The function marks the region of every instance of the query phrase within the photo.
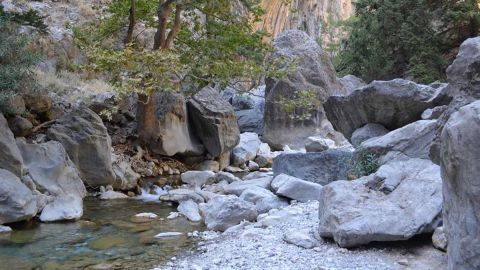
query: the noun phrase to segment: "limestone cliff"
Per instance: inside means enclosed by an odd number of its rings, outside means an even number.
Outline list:
[[[303,30],[316,39],[320,38],[324,44],[328,44],[336,35],[331,33],[322,35],[324,33],[333,30],[328,27],[333,22],[346,19],[354,14],[354,0],[267,0],[263,0],[262,5],[266,12],[262,22],[258,23],[258,28],[266,30],[275,37],[282,32],[286,30],[295,29]]]

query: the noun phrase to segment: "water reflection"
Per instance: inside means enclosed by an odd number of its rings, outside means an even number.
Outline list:
[[[0,269],[83,269],[87,268],[126,269],[147,269],[173,256],[177,253],[185,251],[194,246],[194,241],[186,236],[187,232],[204,229],[201,225],[191,223],[183,218],[171,220],[165,219],[171,211],[175,211],[175,207],[153,200],[142,201],[133,199],[124,200],[101,201],[94,198],[87,198],[84,203],[84,215],[80,221],[67,223],[53,223],[49,224],[34,222],[18,224],[13,227],[14,231],[9,235],[0,236]],[[152,222],[144,223],[135,223],[131,221],[131,216],[144,212],[156,213],[160,218]],[[161,232],[185,232],[185,235],[168,238],[156,239],[153,237]]]

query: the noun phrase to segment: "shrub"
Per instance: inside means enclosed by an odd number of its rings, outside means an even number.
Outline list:
[[[6,103],[11,97],[20,92],[27,90],[31,90],[35,88],[36,84],[35,76],[32,68],[37,64],[40,59],[39,55],[35,53],[31,47],[29,47],[30,40],[26,35],[18,34],[17,29],[18,25],[15,20],[15,16],[5,13],[0,6],[0,111],[8,115],[9,113]]]

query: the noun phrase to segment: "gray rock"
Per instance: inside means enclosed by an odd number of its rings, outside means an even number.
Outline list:
[[[421,158],[428,159],[430,147],[435,138],[436,124],[437,124],[436,120],[420,120],[393,131],[383,136],[373,138],[363,142],[358,149],[358,152],[366,152],[375,154],[378,156],[382,156],[392,151],[399,152],[411,158]]]
[[[189,116],[187,110],[187,106],[183,95],[169,92],[161,92],[151,96],[148,103],[140,101],[137,114],[138,130],[139,139],[153,152],[161,155],[172,156],[176,154],[195,155],[200,155],[204,152],[204,148],[200,143],[192,134],[193,131],[189,122]]]
[[[480,64],[480,37],[467,39],[460,47],[457,57],[450,67],[447,70],[448,87],[446,87],[449,97],[453,98],[446,111],[440,117],[436,134],[437,136],[435,141],[430,150],[430,157],[435,163],[440,164],[441,162],[441,135],[445,125],[451,116],[461,108],[479,99],[480,95],[479,81],[480,73],[479,62]]]
[[[306,141],[305,142],[305,148],[307,152],[322,152],[334,147],[335,147],[335,143],[333,140],[321,138],[322,137],[308,137]]]
[[[244,200],[249,202],[254,203],[265,198],[273,197],[277,196],[271,192],[271,191],[261,187],[255,186],[253,186],[246,189],[241,193],[240,198]]]
[[[181,174],[181,176],[182,182],[188,184],[192,186],[202,186],[206,184],[214,181],[215,173],[211,171],[188,171],[186,172]]]
[[[228,86],[228,87],[221,91],[220,92],[220,97],[225,101],[231,104],[233,103],[233,99],[237,91],[234,87],[232,87]]]
[[[348,94],[349,94],[358,89],[365,86],[366,84],[362,79],[357,77],[353,75],[347,75],[343,77],[338,79],[339,83],[343,86],[347,93]]]
[[[363,142],[369,139],[385,135],[386,134],[390,132],[386,128],[379,124],[374,124],[370,123],[354,131],[350,140],[353,146],[356,147],[360,146],[362,142]]]
[[[99,198],[102,200],[110,200],[125,199],[129,199],[130,197],[123,193],[114,191],[112,190],[108,190],[102,193],[101,194]]]
[[[254,160],[261,144],[262,143],[256,133],[242,133],[240,136],[240,141],[238,145],[233,148],[232,155],[232,165],[237,166],[244,165],[247,161]]]
[[[202,218],[200,214],[198,204],[192,200],[185,200],[187,201],[182,201],[177,208],[178,212],[185,216],[187,219],[193,222],[198,222],[202,220]]]
[[[113,156],[112,158],[113,162],[112,167],[116,177],[115,181],[112,186],[117,190],[131,190],[136,187],[141,176],[133,170],[129,162],[129,158],[125,159],[120,159],[119,157]]]
[[[268,197],[260,200],[255,203],[255,207],[260,214],[262,213],[266,213],[273,209],[282,209],[288,206],[289,206],[289,202],[285,198],[281,198],[277,196],[273,197]]]
[[[231,173],[225,172],[218,172],[215,176],[215,182],[227,181],[228,183],[232,183],[236,181],[240,181],[242,180]]]
[[[289,205],[287,201],[278,197],[269,190],[259,187],[254,186],[247,189],[242,192],[239,198],[254,204],[259,214],[265,213],[273,209],[280,209],[285,207]]]
[[[448,106],[446,105],[441,105],[443,106],[438,106],[434,108],[428,109],[423,112],[421,116],[423,120],[432,120],[440,118],[440,117],[448,108]]]
[[[474,269],[480,269],[480,219],[479,215],[480,203],[480,180],[478,176],[480,155],[480,100],[463,107],[451,116],[443,129],[441,137],[441,159],[442,177],[444,182],[443,191],[444,201],[443,207],[444,225],[448,241],[448,269],[457,269],[461,270]]]
[[[269,189],[272,178],[270,177],[266,177],[262,178],[256,179],[251,180],[237,181],[227,185],[227,186],[223,187],[223,189],[226,194],[233,194],[239,196],[247,189],[254,187],[260,187],[265,189]]]
[[[49,222],[65,220],[75,220],[80,218],[83,214],[83,202],[82,198],[73,194],[63,194],[55,198],[55,200],[47,204],[43,210],[40,216],[40,220],[43,222]]]
[[[480,37],[465,40],[460,47],[459,52],[454,62],[449,67],[447,70],[448,85],[449,96],[464,95],[472,97],[476,99],[480,99],[480,89],[479,80],[480,68],[478,64],[480,61]]]
[[[20,152],[15,142],[15,139],[13,134],[9,128],[8,123],[1,113],[0,116],[0,169],[8,170],[17,176],[21,177],[23,173],[23,160],[21,156]]]
[[[29,219],[35,216],[40,211],[36,197],[29,188],[20,181],[21,180],[9,171],[0,169],[0,187],[0,224],[10,223]]]
[[[302,230],[294,229],[296,230],[292,230],[285,233],[284,238],[285,242],[301,247],[307,249],[311,249],[317,246],[318,245],[318,241],[314,238],[309,230]]]
[[[252,172],[246,175],[241,179],[246,180],[250,180],[262,178],[268,177],[273,178],[272,175],[272,173],[266,172],[261,172],[257,171],[259,172]]]
[[[310,200],[318,200],[320,195],[320,191],[322,190],[322,186],[318,184],[302,180],[298,178],[286,175],[287,174],[280,174],[273,179],[271,185],[276,194],[295,200],[302,202],[306,202]]]
[[[5,234],[7,234],[13,231],[12,230],[10,227],[6,226],[0,225],[0,235]]]
[[[23,139],[17,139],[16,143],[22,155],[26,169],[28,169],[29,175],[35,184],[37,190],[43,193],[47,193],[54,196],[59,196],[63,194],[67,194],[74,195],[82,199],[87,195],[87,192],[77,169],[68,156],[64,148],[59,142],[51,141],[40,144],[29,144]]]
[[[335,149],[331,149],[326,151],[318,153],[306,153],[282,154],[274,159],[273,168],[274,176],[285,174],[299,178],[307,181],[324,185],[336,180],[347,179],[352,153]]]
[[[254,204],[241,199],[235,196],[229,195],[231,196],[219,196],[212,199],[204,207],[205,222],[209,230],[220,231],[224,231],[233,226],[237,225],[244,220],[249,221],[255,221],[258,214]]]
[[[353,132],[359,128],[369,123],[375,123],[383,125],[386,129],[393,130],[399,128],[421,119],[421,115],[426,109],[445,104],[443,91],[424,85],[420,85],[413,82],[401,79],[397,79],[390,81],[375,81],[364,87],[355,91],[348,96],[333,96],[328,99],[324,106],[328,118],[335,129],[343,134],[347,139],[351,138]]]
[[[189,116],[193,124],[195,133],[203,144],[208,152],[214,157],[218,157],[223,153],[229,151],[239,143],[240,138],[240,134],[235,113],[232,106],[227,102],[221,99],[218,93],[212,88],[207,87],[196,93],[188,102],[188,106]]]
[[[237,122],[241,133],[247,132],[251,132],[259,134],[263,134],[263,130],[264,120],[263,115],[264,117],[264,112],[259,110],[260,109],[250,109],[246,110],[235,111],[237,118]]]
[[[323,130],[322,123],[326,119],[321,105],[309,110],[299,108],[290,113],[285,110],[285,105],[280,101],[298,98],[298,91],[314,90],[320,103],[326,101],[328,97],[334,94],[347,94],[342,85],[337,80],[334,68],[328,55],[316,42],[304,32],[296,30],[290,30],[281,34],[274,40],[273,44],[275,51],[273,58],[283,58],[297,61],[296,69],[279,80],[267,78],[266,83],[266,97],[263,139],[275,149],[280,149],[285,145],[290,145],[295,147],[302,148],[307,137],[314,135],[324,135],[331,130]]]
[[[258,164],[256,162],[252,161],[248,161],[248,163],[247,167],[250,172],[258,171],[260,168]]]
[[[65,115],[56,121],[56,123],[49,128],[47,135],[50,139],[58,141],[63,145],[70,158],[77,167],[82,179],[88,186],[97,187],[103,185],[113,184],[115,180],[115,175],[112,167],[111,152],[112,154],[111,140],[106,128],[99,116],[89,109],[85,107],[80,107]]]
[[[40,221],[50,222],[54,221],[78,219],[83,215],[83,199],[87,194],[86,189],[77,169],[68,156],[64,148],[59,142],[51,141],[40,144],[30,144],[26,143],[25,139],[17,139],[17,144],[29,173],[30,178],[35,185],[36,190],[52,196],[53,200],[45,206],[40,217]]]
[[[233,97],[232,102],[235,111],[247,110],[252,109],[256,109],[262,112],[264,111],[265,99],[265,85],[255,88],[250,91],[242,93],[238,93]]]
[[[189,200],[191,199],[197,203],[201,203],[205,202],[205,199],[194,191],[189,189],[175,189],[168,191],[167,195],[160,196],[160,200],[165,201],[170,201],[179,202]]]
[[[445,232],[444,227],[440,227],[436,228],[432,236],[432,242],[435,248],[436,248],[443,251],[447,251],[448,242],[447,237]]]
[[[319,218],[319,232],[321,237],[333,238],[342,247],[352,247],[366,244],[376,241],[391,241],[406,240],[418,234],[431,233],[441,223],[442,200],[440,167],[427,160],[417,159],[411,159],[407,161],[392,162],[381,167],[377,173],[363,179],[351,181],[337,181],[323,187],[320,193]],[[398,172],[392,175],[391,171]]]

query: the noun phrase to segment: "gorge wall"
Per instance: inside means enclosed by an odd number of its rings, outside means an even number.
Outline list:
[[[296,29],[303,30],[316,39],[321,38],[323,45],[328,44],[337,35],[321,35],[326,31],[330,31],[327,26],[334,22],[346,19],[354,14],[354,0],[262,0],[262,6],[266,12],[262,22],[258,23],[258,28],[267,30],[274,37],[286,30]]]

